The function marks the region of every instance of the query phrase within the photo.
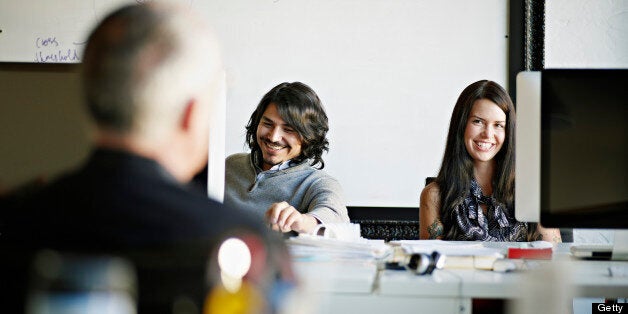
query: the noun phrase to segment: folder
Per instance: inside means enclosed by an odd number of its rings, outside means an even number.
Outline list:
[[[508,249],[508,258],[513,259],[544,259],[548,260],[552,258],[552,248],[520,248],[512,247]]]

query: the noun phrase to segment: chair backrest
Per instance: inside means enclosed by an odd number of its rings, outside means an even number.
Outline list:
[[[561,238],[562,242],[569,243],[573,242],[574,240],[573,233],[573,229],[571,228],[561,228],[560,231]]]
[[[347,206],[348,211],[351,222],[360,224],[360,228],[361,236],[368,239],[382,239],[386,241],[397,240],[410,240],[419,238],[419,215],[418,208],[414,207],[373,207]]]

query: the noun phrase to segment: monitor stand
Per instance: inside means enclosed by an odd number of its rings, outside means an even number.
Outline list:
[[[612,255],[611,260],[628,260],[628,230],[616,230],[614,236],[613,246],[612,251]]]

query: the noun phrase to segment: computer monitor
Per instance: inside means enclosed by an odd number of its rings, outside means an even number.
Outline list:
[[[541,223],[544,227],[577,228],[605,228],[628,229],[628,69],[548,69],[534,74],[522,73],[518,76],[516,169],[517,173],[515,207],[517,218],[524,221],[535,221],[537,212]],[[538,86],[537,90],[532,89],[532,93],[538,93],[539,97],[530,97],[526,103],[519,87],[527,80],[528,86]],[[615,246],[628,246],[628,239],[620,239],[627,233],[624,231],[615,235]],[[530,95],[531,90],[524,93]]]
[[[608,70],[553,69],[541,71],[541,223],[548,227],[598,228],[628,228],[628,70]]]

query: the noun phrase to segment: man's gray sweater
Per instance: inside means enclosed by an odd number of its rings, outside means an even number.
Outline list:
[[[309,213],[324,223],[349,222],[349,218],[342,194],[342,189],[338,181],[322,170],[316,169],[310,165],[310,159],[283,170],[275,170],[263,171],[252,163],[251,153],[240,153],[229,156],[226,160],[226,167],[225,204],[237,208],[253,212],[262,217],[268,208],[274,203],[285,201],[302,213]]]

